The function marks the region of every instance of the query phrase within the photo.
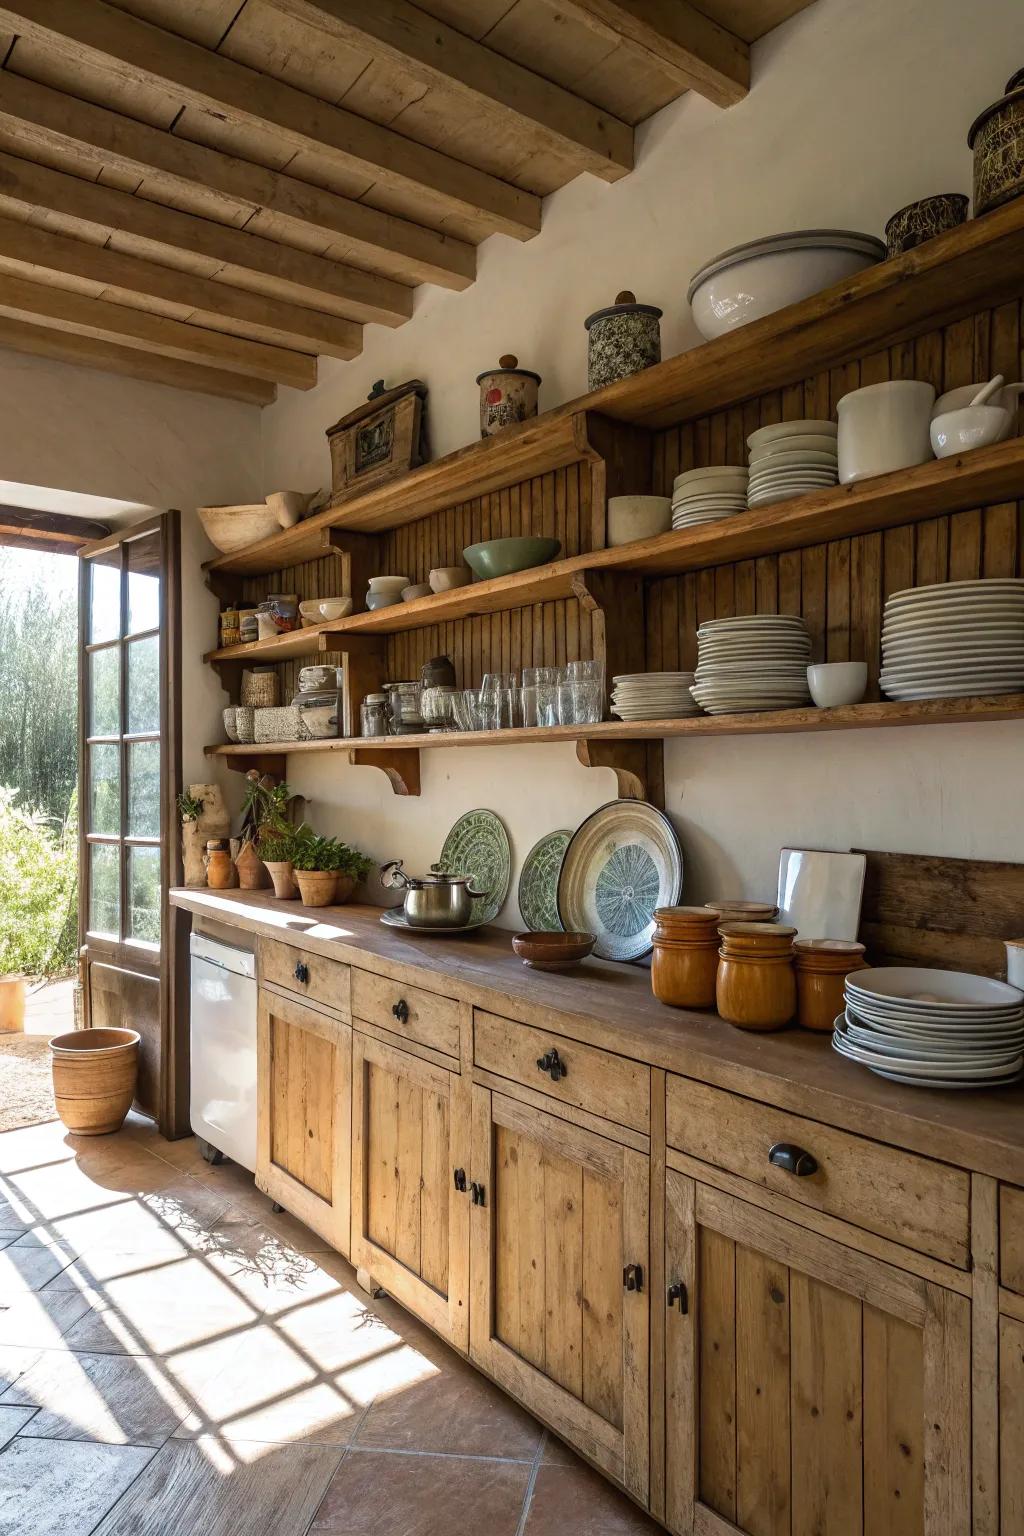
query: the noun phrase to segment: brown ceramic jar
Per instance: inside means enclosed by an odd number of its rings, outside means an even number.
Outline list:
[[[235,872],[227,842],[220,840],[207,842],[206,863],[207,884],[210,889],[221,890],[232,888],[235,882]]]
[[[794,1017],[796,1010],[796,986],[792,955],[796,929],[787,925],[768,922],[725,923],[720,930],[722,941],[716,988],[718,1012],[723,1019],[741,1028],[754,1031],[767,1031],[781,1028]]]
[[[864,968],[864,945],[856,941],[822,939],[798,940],[793,945],[797,992],[797,1020],[801,1027],[815,1031],[832,1032],[836,1017],[845,1010],[844,983],[848,973]]]
[[[715,1005],[718,962],[718,912],[706,908],[677,907],[656,909],[651,971],[652,991],[660,1001],[672,1007],[710,1008]]]

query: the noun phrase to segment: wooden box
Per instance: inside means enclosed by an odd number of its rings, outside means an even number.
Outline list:
[[[332,462],[332,505],[359,491],[394,478],[425,462],[427,457],[426,428],[426,386],[421,380],[412,380],[391,390],[384,390],[383,381],[378,381],[365,404],[341,419],[327,433]]]

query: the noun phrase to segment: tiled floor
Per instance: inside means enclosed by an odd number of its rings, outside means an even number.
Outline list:
[[[0,1536],[457,1536],[639,1536],[659,1529],[396,1304],[366,1299],[347,1264],[289,1216],[275,1216],[247,1173],[233,1167],[209,1168],[190,1140],[167,1144],[146,1121],[134,1117],[117,1137],[75,1139],[57,1122],[0,1134]]]

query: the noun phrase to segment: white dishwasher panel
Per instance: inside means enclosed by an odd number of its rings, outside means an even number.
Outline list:
[[[191,1067],[190,1120],[194,1133],[249,1171],[255,1171],[257,1142],[257,992],[254,954],[195,933],[191,938],[191,1012],[190,1021]]]

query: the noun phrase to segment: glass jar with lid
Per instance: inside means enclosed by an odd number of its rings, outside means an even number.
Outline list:
[[[369,693],[363,700],[360,709],[361,735],[365,737],[377,737],[389,735],[391,722],[387,696],[384,692]]]

